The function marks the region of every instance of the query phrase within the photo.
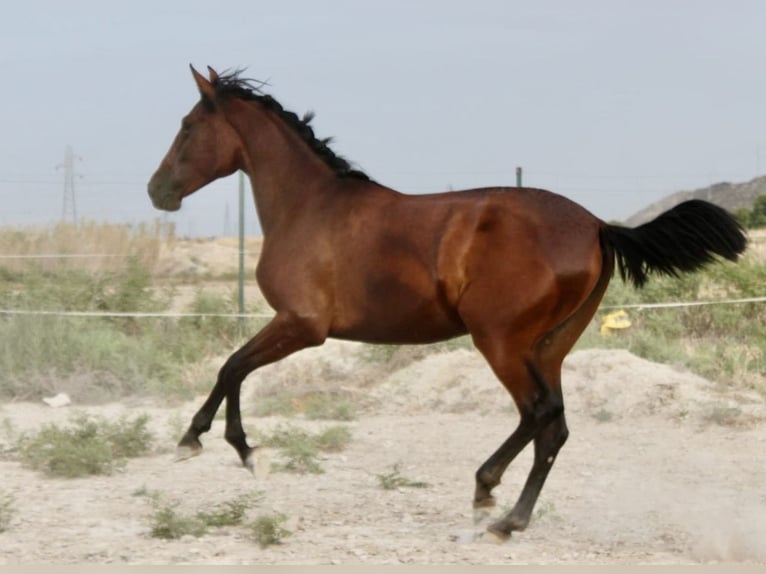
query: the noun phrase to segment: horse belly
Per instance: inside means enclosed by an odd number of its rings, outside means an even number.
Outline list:
[[[368,295],[354,304],[338,306],[338,311],[330,333],[332,337],[371,343],[388,344],[407,344],[430,343],[452,338],[467,333],[465,326],[455,310],[447,306],[436,285],[425,293],[412,285],[391,279],[368,283]]]

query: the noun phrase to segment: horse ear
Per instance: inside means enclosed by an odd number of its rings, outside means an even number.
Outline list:
[[[194,69],[194,68],[190,63],[190,68],[196,84],[203,99],[213,102],[215,98],[215,90],[213,84],[206,78]]]
[[[212,67],[208,66],[207,67],[209,74],[209,81],[214,85],[218,82],[219,78],[218,74]]]

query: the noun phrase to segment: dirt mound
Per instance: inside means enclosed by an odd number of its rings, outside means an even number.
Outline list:
[[[716,423],[735,425],[746,425],[763,420],[766,415],[762,398],[755,393],[740,392],[732,394],[723,386],[704,379],[682,368],[654,363],[640,358],[624,350],[594,350],[575,352],[565,360],[562,376],[569,407],[603,417],[615,416],[631,419],[656,416],[676,421],[687,419],[703,423]]]
[[[383,362],[371,361],[363,344],[336,341],[328,341],[324,346],[304,351],[263,369],[251,376],[248,385],[254,394],[251,398],[277,393],[295,393],[337,389],[367,406],[369,414],[492,413],[514,414],[515,408],[510,397],[479,353],[466,349],[429,354],[398,366],[396,361]],[[766,419],[763,400],[758,394],[745,392],[731,393],[723,386],[704,379],[682,368],[654,363],[640,358],[626,351],[594,349],[574,352],[563,363],[562,382],[567,410],[585,413],[597,419],[660,417],[673,421],[690,420],[700,423],[716,423],[733,426],[746,426]]]
[[[381,412],[392,413],[424,414],[431,413],[462,413],[474,411],[478,413],[499,412],[513,407],[510,398],[479,353],[460,349],[454,351],[427,356],[388,375],[379,385],[371,390],[380,405]]]

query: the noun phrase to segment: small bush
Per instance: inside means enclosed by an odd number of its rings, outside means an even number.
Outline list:
[[[80,414],[73,417],[68,428],[60,428],[53,424],[46,425],[35,434],[22,436],[19,440],[18,452],[22,463],[53,477],[74,478],[90,475],[109,474],[123,465],[126,459],[146,454],[149,450],[153,439],[151,433],[147,430],[148,416],[142,415],[133,420],[123,417],[117,423],[112,423],[101,417],[93,417],[86,414]]]
[[[260,502],[261,494],[247,494],[219,504],[209,511],[199,511],[194,514],[186,514],[177,510],[178,505],[174,502],[161,501],[161,494],[155,491],[147,491],[145,488],[136,494],[148,496],[153,504],[154,510],[150,518],[150,536],[154,538],[171,539],[177,539],[188,535],[198,537],[205,535],[212,528],[217,528],[241,525],[248,510]]]
[[[305,414],[308,419],[317,420],[315,419],[331,420],[350,421],[356,419],[356,407],[350,400],[328,393],[323,393],[310,396],[305,403]]]
[[[182,514],[177,511],[174,504],[170,503],[163,503],[157,505],[151,517],[151,525],[150,536],[154,538],[169,539],[178,539],[184,536],[189,535],[199,537],[205,534],[207,530],[206,525],[196,516],[191,516]]]
[[[285,462],[281,464],[275,465],[275,469],[289,472],[318,474],[323,472],[318,460],[319,452],[339,452],[347,446],[351,439],[351,434],[348,428],[341,426],[330,427],[317,434],[312,434],[293,425],[280,425],[270,436],[258,435],[258,441],[265,446],[281,449]]]
[[[376,474],[380,487],[386,490],[394,490],[402,487],[417,488],[428,488],[428,483],[420,481],[413,481],[400,475],[400,469],[398,464],[393,466],[391,473]]]
[[[614,418],[614,414],[602,407],[597,411],[592,414],[592,418],[596,420],[597,422],[602,423],[606,423],[612,421]]]
[[[280,424],[268,435],[257,432],[255,433],[257,442],[264,446],[274,448],[285,448],[295,441],[308,441],[311,434],[292,424]]]
[[[316,436],[316,443],[318,448],[325,452],[339,452],[345,449],[351,441],[352,437],[351,431],[348,427],[339,425],[327,428]]]
[[[287,520],[286,514],[278,513],[268,515],[264,515],[257,517],[255,521],[250,525],[250,529],[259,545],[263,548],[276,544],[281,544],[283,539],[292,533],[283,526]]]
[[[140,487],[136,489],[132,492],[132,496],[141,497],[146,497],[154,501],[158,501],[161,496],[160,492],[156,490],[150,490],[145,484]]]
[[[14,507],[14,497],[10,494],[0,493],[0,533],[5,532],[10,526],[13,517],[16,511]]]
[[[107,440],[110,444],[112,448],[114,456],[120,458],[135,458],[146,454],[150,449],[153,440],[153,436],[151,432],[147,427],[149,420],[148,415],[139,415],[133,420],[123,417],[115,423],[109,423],[105,425],[104,432]]]
[[[237,313],[237,304],[233,297],[227,298],[217,293],[200,290],[196,294],[188,310],[191,313],[211,316],[186,317],[181,319],[180,326],[184,331],[194,333],[199,345],[207,350],[218,351],[223,343],[227,346],[234,346],[239,338],[239,329],[237,321],[229,317],[214,316]]]
[[[293,440],[281,449],[286,460],[284,463],[275,465],[275,469],[302,474],[308,473],[313,474],[320,474],[324,472],[318,461],[318,450],[315,442],[309,436],[308,440]]]
[[[261,495],[247,494],[221,504],[209,511],[201,511],[197,513],[197,518],[208,527],[212,528],[230,526],[236,526],[241,524],[248,510],[261,501]]]

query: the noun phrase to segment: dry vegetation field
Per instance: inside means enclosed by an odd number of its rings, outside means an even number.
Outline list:
[[[467,339],[426,347],[377,347],[334,340],[251,374],[243,390],[243,409],[250,438],[262,446],[255,477],[239,466],[235,452],[223,440],[223,419],[216,419],[201,456],[183,463],[172,463],[174,445],[206,393],[219,365],[240,341],[235,321],[211,317],[164,319],[47,318],[1,315],[4,372],[0,383],[0,564],[34,563],[231,564],[687,564],[715,562],[766,563],[766,494],[763,489],[766,410],[762,325],[755,325],[763,309],[754,304],[717,310],[630,310],[632,329],[604,339],[596,321],[565,365],[564,386],[571,435],[546,485],[529,529],[502,543],[483,533],[488,516],[473,513],[473,472],[513,429],[518,419],[507,396]],[[55,310],[65,303],[83,309],[210,313],[234,310],[237,263],[237,240],[181,240],[160,226],[138,230],[92,225],[90,229],[29,232],[0,231],[0,253],[92,253],[101,257],[2,261],[3,307]],[[728,268],[665,293],[651,290],[645,296],[746,296],[765,287],[766,234],[757,232],[743,272]],[[511,467],[497,492],[500,513],[515,501],[532,460],[526,451]],[[260,242],[247,241],[247,311],[268,313],[252,278]],[[41,399],[68,392],[73,404],[53,409]],[[615,286],[608,302],[636,296]],[[256,330],[260,319],[250,319],[246,328]]]

